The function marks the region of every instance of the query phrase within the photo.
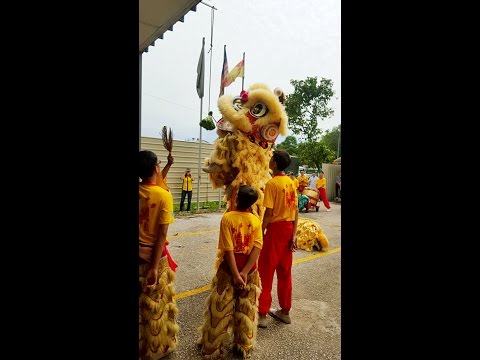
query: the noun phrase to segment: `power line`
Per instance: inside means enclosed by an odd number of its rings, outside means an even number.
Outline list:
[[[144,94],[160,100],[176,105],[183,108],[197,112],[197,110],[195,109],[190,108],[185,106],[171,101],[154,95],[144,92],[142,93]]]

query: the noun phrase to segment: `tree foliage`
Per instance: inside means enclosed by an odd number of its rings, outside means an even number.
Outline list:
[[[340,129],[340,125],[339,125],[335,127],[334,127],[330,130],[326,130],[322,137],[321,141],[320,142],[324,144],[336,154],[338,150],[339,152],[338,156],[341,156],[341,148],[339,147],[340,133],[341,133]]]
[[[285,138],[285,140],[281,143],[280,143],[275,147],[278,149],[282,149],[286,151],[291,155],[298,155],[298,147],[297,140],[294,136],[290,135]]]
[[[286,96],[286,110],[289,120],[289,128],[295,134],[308,141],[318,140],[322,132],[318,127],[318,121],[332,116],[334,112],[332,108],[327,105],[334,94],[332,88],[333,84],[332,80],[323,78],[318,82],[317,77],[308,77],[304,80],[291,80],[290,82],[294,87],[294,92]]]
[[[336,157],[336,153],[323,143],[315,140],[311,140],[299,144],[298,146],[299,158],[302,163],[314,168],[321,169],[323,163],[331,163]]]

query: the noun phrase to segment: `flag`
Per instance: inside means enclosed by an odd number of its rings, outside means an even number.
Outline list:
[[[197,67],[197,76],[196,87],[199,98],[203,98],[204,94],[204,88],[205,66],[205,52],[204,48],[205,42],[205,38],[203,38],[202,43],[202,48]]]
[[[243,59],[229,72],[224,81],[224,87],[226,87],[233,83],[237,77],[244,77],[244,61]]]
[[[224,93],[224,87],[225,87],[224,83],[227,76],[229,72],[228,69],[228,65],[226,51],[226,44],[224,47],[224,56],[223,67],[221,76],[220,87],[220,92],[219,96],[222,96]]]

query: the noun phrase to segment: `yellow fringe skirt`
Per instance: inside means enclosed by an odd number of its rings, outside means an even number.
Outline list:
[[[177,335],[179,331],[179,327],[176,321],[176,317],[178,313],[178,309],[174,299],[175,291],[174,287],[175,273],[168,265],[167,257],[162,257],[158,270],[158,282],[154,287],[143,290],[142,285],[145,279],[144,276],[148,268],[149,264],[140,264],[139,269],[139,357],[142,360],[157,360],[171,353],[177,346]]]
[[[225,261],[219,268],[211,283],[211,290],[206,302],[206,309],[204,313],[204,324],[198,329],[201,334],[197,342],[203,357],[210,360],[223,358],[229,344],[233,339],[233,347],[242,353],[244,359],[250,356],[256,340],[258,317],[258,300],[261,290],[261,283],[258,270],[251,272],[247,278],[247,286],[243,289],[234,289],[232,276]]]

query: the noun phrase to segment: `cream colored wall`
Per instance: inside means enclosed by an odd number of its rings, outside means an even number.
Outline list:
[[[199,143],[179,140],[174,140],[172,154],[174,158],[174,163],[170,169],[167,176],[167,181],[173,196],[175,204],[179,204],[181,197],[181,188],[182,184],[181,177],[184,173],[186,168],[190,168],[194,178],[192,199],[192,203],[197,203],[198,183],[198,165]],[[200,170],[201,176],[199,201],[201,206],[203,202],[223,200],[224,193],[222,189],[213,190],[207,176],[209,175]],[[141,149],[154,151],[161,161],[162,168],[166,164],[168,152],[166,151],[160,138],[141,137]],[[327,164],[322,164],[322,169],[327,180],[327,195],[330,202],[335,198],[335,178],[341,170],[341,165]],[[202,143],[201,150],[201,166],[203,166],[204,159],[209,157],[214,148],[213,144]]]
[[[174,157],[174,162],[169,171],[167,177],[167,183],[172,193],[175,204],[179,205],[181,197],[181,190],[182,182],[181,178],[184,174],[186,168],[190,168],[194,180],[193,185],[192,204],[197,202],[198,186],[199,177],[198,166],[199,142],[175,140],[173,142],[172,156]],[[201,174],[199,200],[201,207],[203,202],[223,200],[223,189],[213,190],[207,176],[209,175],[200,170]],[[165,166],[167,162],[168,151],[164,147],[161,138],[141,137],[141,150],[150,150],[156,153],[161,163],[161,167]],[[201,148],[201,166],[203,166],[204,159],[209,157],[213,149],[213,144],[202,143]]]
[[[341,165],[327,164],[322,164],[322,169],[324,172],[324,177],[326,178],[327,188],[327,197],[329,201],[330,201],[334,200],[335,196],[335,177],[340,173],[341,169]]]

